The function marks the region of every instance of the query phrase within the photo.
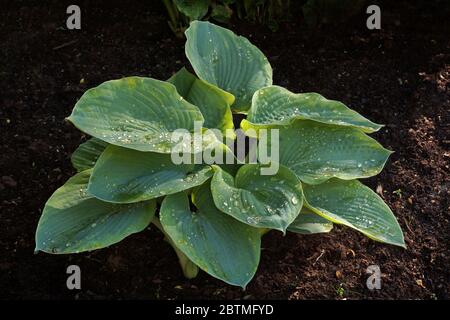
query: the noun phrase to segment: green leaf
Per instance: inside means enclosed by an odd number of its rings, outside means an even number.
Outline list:
[[[76,127],[90,135],[112,144],[141,151],[151,151],[161,153],[170,153],[174,143],[171,140],[172,132],[177,129],[185,129],[192,133],[194,129],[194,121],[204,121],[203,116],[198,108],[184,100],[177,92],[175,86],[169,83],[149,78],[137,77],[130,77],[117,80],[108,81],[85,92],[77,103],[69,119]]]
[[[281,166],[275,175],[261,175],[260,170],[262,166],[255,164],[247,164],[240,168],[235,178],[217,166],[213,166],[215,171],[211,184],[211,188],[215,204],[222,211],[232,216],[236,219],[242,222],[258,228],[269,228],[278,230],[285,232],[287,228],[296,218],[300,212],[303,201],[301,184],[298,178],[288,169]]]
[[[372,239],[383,242],[404,247],[405,245],[402,231],[395,217],[389,208],[378,195],[369,188],[356,180],[346,181],[336,179],[332,179],[320,185],[303,185],[305,197],[308,207],[318,214],[335,223],[342,224],[355,229],[361,232]]]
[[[211,16],[211,18],[219,22],[224,23],[228,23],[233,13],[233,11],[226,5],[214,5],[212,9]]]
[[[372,122],[365,118],[355,111],[349,108],[339,101],[329,100],[316,93],[307,93],[295,94],[279,86],[271,86],[258,90],[253,97],[252,106],[248,114],[248,118],[242,123],[244,131],[250,128],[258,129],[270,127],[274,125],[288,125],[297,119],[307,119],[329,124],[354,127],[368,133],[378,131],[382,126]]]
[[[272,69],[267,59],[261,51],[249,42],[246,38],[235,35],[232,31],[207,22],[193,21],[185,32],[187,39],[185,51],[190,62],[199,78],[212,84],[226,91],[231,92],[236,98],[236,102],[231,108],[239,112],[244,112],[250,108],[252,95],[255,91],[261,88],[272,84]]]
[[[179,192],[193,187],[202,184],[212,176],[212,169],[208,166],[199,166],[197,167],[193,164],[174,164],[171,158],[171,155],[137,151],[111,145],[107,147],[98,160],[94,168],[88,187],[88,192],[100,199],[105,201],[117,203],[131,203],[155,198]]]
[[[160,212],[160,220],[165,232],[169,235],[175,245],[194,263],[207,273],[230,284],[245,287],[250,281],[256,272],[260,257],[260,241],[261,235],[258,230],[246,225],[219,211],[215,206],[214,206],[208,183],[195,189],[192,197],[197,208],[197,212],[191,212],[188,198],[185,193],[174,194],[166,197],[163,202]]]
[[[181,12],[192,20],[199,20],[203,18],[206,14],[208,11],[210,0],[175,0],[175,3],[179,11]]]
[[[96,138],[91,138],[85,142],[80,145],[74,152],[71,157],[71,161],[74,168],[79,172],[92,168],[100,155],[104,150],[108,144],[108,143]]]
[[[347,180],[370,177],[376,175],[381,171],[391,152],[383,147],[376,141],[357,129],[323,124],[307,120],[298,120],[290,126],[279,129],[279,151],[280,163],[291,169],[304,182],[311,184],[319,184],[333,177]]]
[[[300,214],[297,217],[289,226],[287,230],[291,232],[302,234],[307,234],[326,233],[332,230],[333,226],[333,223],[317,214],[305,207],[302,207]]]
[[[171,83],[177,88],[178,93],[182,96],[189,102],[197,106],[200,110],[205,120],[204,127],[209,128],[217,128],[226,134],[226,129],[234,129],[233,119],[230,107],[234,102],[235,99],[233,95],[196,77],[183,67],[167,81]]]
[[[86,189],[92,169],[77,174],[68,180],[62,187],[55,191],[46,204],[39,222],[36,233],[36,249],[49,253],[63,254],[94,250],[106,247],[120,241],[131,234],[144,230],[154,217],[155,209],[155,201],[150,201],[137,203],[132,205],[119,205],[100,201],[87,193]]]

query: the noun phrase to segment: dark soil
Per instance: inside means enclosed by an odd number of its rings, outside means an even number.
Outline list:
[[[0,26],[0,299],[44,299],[141,298],[150,299],[209,298],[340,299],[450,299],[449,140],[450,20],[444,9],[431,5],[414,5],[409,1],[382,1],[382,31],[370,31],[365,28],[365,15],[354,17],[344,24],[307,30],[300,20],[282,24],[277,32],[247,23],[232,23],[230,28],[246,36],[264,51],[274,68],[274,82],[297,92],[316,91],[329,98],[340,100],[374,121],[387,126],[373,137],[395,152],[381,175],[364,181],[378,191],[395,213],[405,233],[407,250],[374,242],[349,229],[337,226],[330,234],[306,236],[272,232],[264,237],[262,257],[258,272],[246,290],[226,285],[202,272],[194,281],[184,279],[177,263],[175,254],[153,227],[109,248],[89,253],[61,256],[41,253],[34,255],[34,232],[43,207],[48,197],[74,173],[69,156],[86,137],[64,120],[85,90],[107,80],[132,75],[139,75],[165,79],[187,62],[184,53],[184,40],[174,38],[166,24],[165,12],[159,1],[79,1],[82,11],[82,31],[65,31],[66,7],[62,2],[21,1],[1,3]],[[66,290],[66,267],[72,264],[80,265],[82,272],[82,291]],[[378,263],[382,273],[382,290],[369,291],[366,287],[366,267]]]

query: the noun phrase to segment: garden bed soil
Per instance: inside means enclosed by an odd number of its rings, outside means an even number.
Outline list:
[[[79,1],[82,8],[82,31],[65,31],[66,4],[58,0],[46,5],[39,1],[18,1],[4,4],[0,16],[0,222],[0,298],[29,299],[192,299],[226,298],[231,299],[343,299],[430,299],[450,297],[449,151],[450,18],[438,7],[413,5],[408,1],[382,1],[382,30],[371,31],[365,28],[365,14],[357,16],[338,26],[325,26],[309,31],[299,19],[281,24],[278,32],[244,22],[231,22],[231,29],[247,37],[266,54],[274,69],[274,82],[296,92],[317,91],[328,98],[340,100],[375,122],[386,124],[385,128],[372,136],[394,152],[381,175],[363,181],[379,193],[392,209],[405,233],[406,249],[375,242],[350,229],[337,226],[329,234],[309,236],[271,232],[263,238],[261,263],[253,280],[246,289],[230,286],[203,273],[193,280],[184,280],[173,251],[154,227],[129,237],[115,246],[93,252],[70,255],[33,254],[35,229],[46,199],[74,173],[70,160],[71,153],[87,137],[64,120],[84,91],[107,80],[133,75],[166,79],[188,62],[184,55],[184,40],[175,38],[167,26],[164,9],[159,1],[136,1],[133,5],[120,1]],[[80,265],[82,272],[82,290],[69,291],[66,287],[66,267],[72,264]],[[382,289],[371,291],[366,288],[366,267],[379,264],[382,274]]]

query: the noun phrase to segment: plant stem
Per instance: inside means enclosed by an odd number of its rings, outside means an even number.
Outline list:
[[[169,236],[164,230],[159,220],[159,218],[155,217],[152,222],[164,235],[165,236],[164,240],[170,244],[176,253],[181,267],[184,275],[187,279],[191,279],[196,277],[199,271],[198,266],[193,263],[181,250],[179,250],[173,241]]]

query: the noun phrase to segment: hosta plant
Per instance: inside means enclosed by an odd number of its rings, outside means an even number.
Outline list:
[[[272,84],[272,68],[263,53],[246,39],[211,23],[194,21],[186,32],[186,54],[196,75],[183,68],[166,81],[142,77],[131,77],[105,82],[87,91],[76,104],[68,120],[90,137],[72,154],[72,163],[78,172],[51,196],[44,208],[36,233],[36,250],[58,254],[70,254],[104,248],[153,225],[163,233],[167,241],[175,250],[185,276],[191,278],[201,270],[230,284],[245,287],[255,274],[259,263],[261,238],[269,231],[308,234],[329,232],[336,223],[352,228],[377,241],[405,247],[402,232],[392,212],[379,196],[358,180],[379,174],[391,153],[367,135],[382,128],[338,101],[329,100],[316,93],[294,93]],[[173,134],[178,128],[194,135],[196,121],[201,124],[201,132],[208,132],[207,128],[226,133],[227,139],[237,139],[233,133],[233,113],[247,114],[247,118],[241,122],[241,127],[250,137],[262,139],[262,130],[279,130],[279,141],[267,141],[279,144],[278,170],[269,176],[261,173],[265,164],[241,161],[236,164],[187,163],[175,164],[171,156],[174,147]],[[224,145],[224,141],[212,135],[191,154],[214,150],[230,155],[234,151]],[[150,248],[159,244],[147,243]]]

